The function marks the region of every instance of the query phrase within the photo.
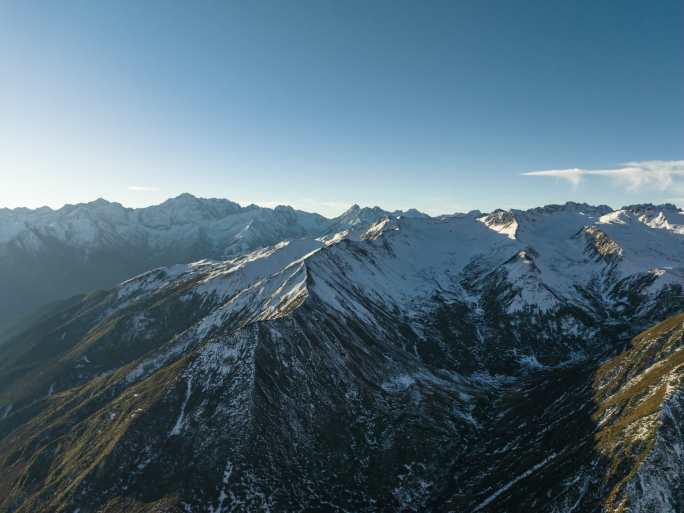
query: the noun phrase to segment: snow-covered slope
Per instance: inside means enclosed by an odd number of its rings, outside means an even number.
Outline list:
[[[5,285],[0,292],[0,328],[43,304],[83,292],[109,287],[132,275],[158,266],[208,259],[219,260],[291,239],[314,238],[331,246],[342,240],[378,239],[380,233],[395,231],[393,250],[398,253],[385,272],[406,275],[407,270],[393,265],[413,267],[409,273],[433,274],[435,280],[442,280],[445,290],[462,298],[492,286],[493,268],[515,286],[503,299],[511,310],[523,310],[528,303],[547,309],[572,300],[593,301],[599,309],[611,298],[613,303],[626,300],[626,290],[637,285],[656,292],[664,284],[676,285],[682,281],[683,214],[672,205],[637,205],[614,211],[607,207],[571,203],[521,211],[496,211],[487,215],[475,212],[432,219],[418,211],[392,212],[355,205],[334,220],[284,207],[267,209],[254,206],[242,207],[227,200],[198,198],[185,194],[157,206],[141,209],[129,209],[101,200],[86,204],[64,206],[61,210],[0,210],[0,279]],[[466,278],[463,283],[444,282],[445,278],[462,272]],[[395,286],[390,282],[374,285],[381,289]],[[402,284],[405,290],[423,284]],[[390,295],[401,292],[388,289]]]
[[[305,275],[306,281],[291,282],[305,289],[302,293],[318,297],[342,315],[350,311],[360,313],[369,301],[400,313],[407,319],[415,318],[438,303],[463,303],[476,309],[488,300],[496,300],[497,306],[510,315],[526,312],[551,313],[579,307],[602,321],[624,316],[628,309],[631,322],[661,306],[667,311],[664,298],[677,299],[684,282],[684,235],[679,224],[653,226],[642,216],[634,216],[634,208],[606,213],[607,208],[568,204],[503,215],[498,212],[485,216],[469,215],[432,218],[382,215],[376,222],[357,232],[337,233],[335,239],[303,238],[283,242],[231,260],[190,264],[185,272],[174,271],[174,279],[196,278],[199,269],[203,274],[199,291],[223,299],[258,286],[261,296],[277,303],[293,291],[279,281],[266,287],[275,277],[289,277],[295,270]],[[124,288],[132,286],[144,276],[125,283]],[[638,295],[638,304],[632,304]]]
[[[218,270],[245,261],[271,276],[296,264],[305,266],[315,285],[308,287],[307,292],[323,297],[334,307],[340,299],[351,300],[356,288],[363,289],[363,295],[410,315],[419,306],[436,300],[478,303],[501,279],[508,287],[502,305],[508,313],[528,309],[545,312],[567,306],[579,306],[605,317],[629,307],[629,293],[643,294],[636,314],[650,308],[662,294],[675,294],[684,283],[684,225],[669,221],[653,225],[648,218],[635,214],[636,207],[609,212],[607,207],[568,204],[521,212],[494,213],[486,216],[468,215],[438,218],[395,216],[380,212],[374,223],[363,221],[363,230],[336,233],[336,238],[304,238],[280,244],[234,260],[213,264]],[[249,279],[222,289],[233,293],[250,285]],[[214,269],[206,279],[210,282],[225,275]],[[676,211],[669,216],[674,220],[684,217]],[[349,227],[360,223],[357,216],[356,221],[347,220]]]
[[[201,199],[184,193],[159,205],[140,209],[131,209],[101,199],[87,204],[68,205],[58,210],[46,209],[30,210],[24,209],[0,210],[0,245],[13,244],[38,251],[42,240],[51,239],[88,252],[100,251],[108,246],[146,244],[151,250],[164,250],[179,244],[186,246],[203,242],[214,256],[228,255],[246,249],[253,249],[249,241],[253,239],[264,239],[271,243],[274,237],[290,237],[324,233],[330,221],[318,215],[295,210],[289,207],[263,208],[253,206],[243,207],[228,200],[218,199]]]
[[[189,194],[183,194],[159,205],[140,209],[132,209],[100,199],[91,203],[66,206],[58,210],[0,209],[0,281],[4,285],[0,290],[0,330],[40,305],[76,294],[109,287],[133,275],[163,265],[189,262],[201,259],[221,259],[275,244],[281,241],[304,237],[334,237],[336,232],[362,230],[383,215],[403,215],[399,212],[391,214],[378,208],[362,209],[356,206],[337,218],[332,219],[282,206],[271,209],[252,205],[244,207],[228,200],[197,198]],[[413,210],[406,215],[421,215]]]

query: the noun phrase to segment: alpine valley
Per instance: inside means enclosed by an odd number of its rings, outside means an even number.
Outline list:
[[[229,512],[682,513],[684,509],[684,313],[684,212],[672,205],[634,205],[617,209],[573,203],[536,208],[430,217],[417,211],[393,212],[355,206],[334,220],[284,207],[269,209],[183,195],[153,208],[129,209],[103,200],[56,210],[0,210],[0,302],[5,326],[19,318],[0,343],[0,513],[225,513]]]

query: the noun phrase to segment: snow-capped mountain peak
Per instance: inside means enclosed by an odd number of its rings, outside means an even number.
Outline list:
[[[649,261],[651,268],[666,269],[662,281],[680,273],[684,214],[672,205],[635,205],[614,211],[605,206],[596,207],[572,202],[527,210],[497,210],[489,214],[477,212],[432,218],[415,210],[389,212],[377,207],[370,208],[354,205],[343,214],[332,219],[282,206],[272,209],[253,206],[243,207],[226,199],[203,199],[184,193],[158,205],[141,209],[132,209],[100,199],[90,203],[67,205],[60,209],[5,209],[0,211],[0,255],[8,264],[1,269],[5,295],[1,299],[5,321],[42,303],[68,295],[111,285],[152,267],[204,259],[222,260],[287,240],[310,238],[331,245],[345,239],[385,240],[390,232],[401,233],[395,240],[405,240],[406,247],[391,247],[396,251],[417,262],[439,259],[459,261],[459,270],[479,254],[496,254],[507,239],[512,249],[504,261],[520,249],[534,248],[540,256],[537,263],[547,286],[558,292],[573,290],[578,275],[595,273],[596,269],[576,263],[619,254],[623,268],[644,273]],[[32,290],[32,295],[14,293],[23,287]],[[583,230],[587,239],[572,238]],[[587,244],[592,245],[597,253],[588,254]],[[653,256],[644,249],[658,249]],[[406,250],[418,244],[410,255]]]

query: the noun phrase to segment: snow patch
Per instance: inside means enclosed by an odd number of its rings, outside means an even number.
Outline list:
[[[170,436],[180,435],[184,426],[184,422],[185,412],[191,393],[192,382],[192,378],[190,376],[186,382],[186,395],[184,400],[182,404],[180,413],[174,426],[170,433]]]

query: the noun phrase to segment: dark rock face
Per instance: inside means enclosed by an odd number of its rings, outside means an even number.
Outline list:
[[[517,215],[515,234],[497,232],[497,225],[465,216],[435,220],[411,217],[383,220],[355,239],[291,241],[222,262],[200,262],[151,271],[115,288],[55,305],[0,347],[0,512],[199,512],[258,511],[583,512],[660,511],[670,513],[682,511],[682,394],[684,319],[681,315],[638,333],[684,307],[678,273],[642,271],[628,239],[608,225],[601,231],[623,250],[620,258],[600,259],[567,218],[583,206]],[[544,223],[548,214],[564,220],[550,244]]]

